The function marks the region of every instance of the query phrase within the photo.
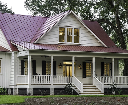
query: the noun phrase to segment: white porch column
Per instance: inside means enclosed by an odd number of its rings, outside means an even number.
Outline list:
[[[114,82],[114,58],[112,58],[112,82]]]
[[[93,84],[94,86],[94,82],[95,72],[95,57],[92,58],[93,68]]]
[[[72,76],[74,76],[74,64],[75,58],[76,57],[72,56]]]
[[[51,56],[51,85],[53,85],[53,56]]]
[[[31,55],[28,55],[28,88],[30,88],[31,82]]]

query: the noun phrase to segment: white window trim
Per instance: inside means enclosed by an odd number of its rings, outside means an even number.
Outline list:
[[[63,26],[61,27],[65,28],[65,31],[64,42],[59,42],[59,36],[58,39],[58,43],[60,44],[64,44],[75,45],[79,45],[80,43],[80,34],[81,30],[80,32],[80,27],[79,28],[77,27],[63,27]],[[75,28],[79,29],[79,43],[74,43],[74,28]],[[67,28],[72,28],[72,42],[67,42]],[[58,29],[58,37],[59,35],[59,29],[61,26],[59,26]]]

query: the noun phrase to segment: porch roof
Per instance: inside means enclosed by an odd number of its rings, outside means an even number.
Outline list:
[[[1,46],[0,47],[0,51],[6,52],[10,51],[9,50]]]
[[[11,43],[17,46],[21,47],[26,50],[28,49],[31,50],[36,49],[51,50],[66,51],[76,51],[91,52],[103,52],[118,53],[128,53],[128,50],[123,49],[116,47],[107,47],[97,46],[99,47],[95,46],[84,46],[70,45],[64,45],[50,44],[37,44],[33,43],[21,42],[13,42]]]

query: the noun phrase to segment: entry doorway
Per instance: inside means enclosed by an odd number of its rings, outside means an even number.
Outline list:
[[[70,65],[65,65],[63,73],[65,74],[63,75],[69,77],[70,76],[71,78],[72,74],[72,66]]]
[[[72,62],[63,62],[63,76],[70,77],[72,77]],[[74,76],[75,74],[75,65],[74,67]],[[74,62],[74,64],[75,64],[75,63]]]

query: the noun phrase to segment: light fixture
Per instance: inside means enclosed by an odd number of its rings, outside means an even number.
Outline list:
[[[82,69],[81,63],[78,67],[80,68],[78,69]]]
[[[59,35],[63,35],[63,32],[60,32]]]
[[[63,67],[62,66],[61,62],[59,65],[59,68]]]

